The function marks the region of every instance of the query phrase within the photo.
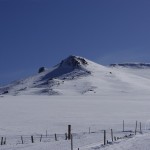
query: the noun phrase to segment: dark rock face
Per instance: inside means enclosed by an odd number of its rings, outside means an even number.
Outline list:
[[[45,71],[45,67],[40,67],[38,71],[38,73],[41,73]]]
[[[66,59],[61,61],[60,65],[58,66],[63,67],[64,67],[68,66],[73,68],[77,68],[82,66],[83,65],[88,65],[87,61],[83,58],[75,56],[70,56]]]
[[[7,91],[5,91],[1,94],[8,94],[10,92]]]
[[[69,56],[69,57],[61,61],[62,62],[57,65],[56,64],[56,68],[47,74],[43,77],[43,80],[47,80],[47,79],[49,80],[53,78],[56,78],[64,76],[64,75],[69,76],[72,78],[72,76],[76,75],[77,77],[80,73],[80,76],[84,74],[85,76],[85,74],[88,75],[86,74],[90,75],[88,74],[92,73],[84,68],[87,64],[88,66],[88,63],[84,58],[76,56]],[[76,72],[77,70],[77,74]]]

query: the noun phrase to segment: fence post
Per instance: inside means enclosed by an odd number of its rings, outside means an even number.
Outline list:
[[[91,132],[91,128],[89,126],[89,135]]]
[[[67,138],[67,133],[65,133],[65,140],[67,140],[68,136]]]
[[[6,138],[5,136],[4,143],[2,144],[6,145]]]
[[[55,141],[57,141],[57,135],[55,133]]]
[[[47,136],[47,129],[46,131],[46,138]]]
[[[72,139],[71,138],[71,125],[68,125],[68,140]]]
[[[104,130],[104,145],[106,145],[106,130]]]
[[[42,133],[40,137],[40,143],[42,140]]]
[[[111,137],[113,143],[113,130],[111,128]]]
[[[24,144],[22,135],[21,137],[21,141],[23,145]]]
[[[31,142],[34,143],[34,139],[32,135],[31,138]]]
[[[1,137],[1,145],[3,145],[3,137]]]
[[[123,133],[125,131],[124,128],[124,119],[123,122]]]
[[[140,121],[140,132],[142,135],[142,126]]]
[[[73,150],[73,137],[71,133],[71,150]]]
[[[136,122],[135,131],[135,136],[137,132],[137,120]]]

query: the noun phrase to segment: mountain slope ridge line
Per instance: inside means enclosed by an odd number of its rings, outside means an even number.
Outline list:
[[[0,94],[3,95],[93,95],[110,94],[129,93],[133,93],[143,91],[146,93],[150,92],[150,87],[149,89],[150,81],[150,69],[144,68],[139,70],[139,67],[135,68],[135,65],[140,65],[135,63],[133,68],[131,67],[126,67],[127,64],[118,67],[118,65],[104,66],[91,61],[85,58],[78,56],[71,55],[50,69],[43,67],[39,68],[39,73],[31,77],[21,80],[16,81],[6,86],[0,87]]]

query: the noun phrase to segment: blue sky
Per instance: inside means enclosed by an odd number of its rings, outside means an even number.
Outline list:
[[[92,60],[98,63],[106,65],[111,63],[122,62],[149,62],[150,54],[150,0],[0,0],[0,75],[0,84],[2,84],[31,75],[37,72],[38,68],[42,66],[50,67],[56,64],[61,60],[72,54],[82,56]]]

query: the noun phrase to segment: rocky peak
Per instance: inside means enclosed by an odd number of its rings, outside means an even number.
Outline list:
[[[61,67],[67,67],[78,68],[82,66],[88,65],[88,63],[84,58],[76,56],[71,56],[73,55],[70,56],[67,58],[61,61],[60,66]]]

